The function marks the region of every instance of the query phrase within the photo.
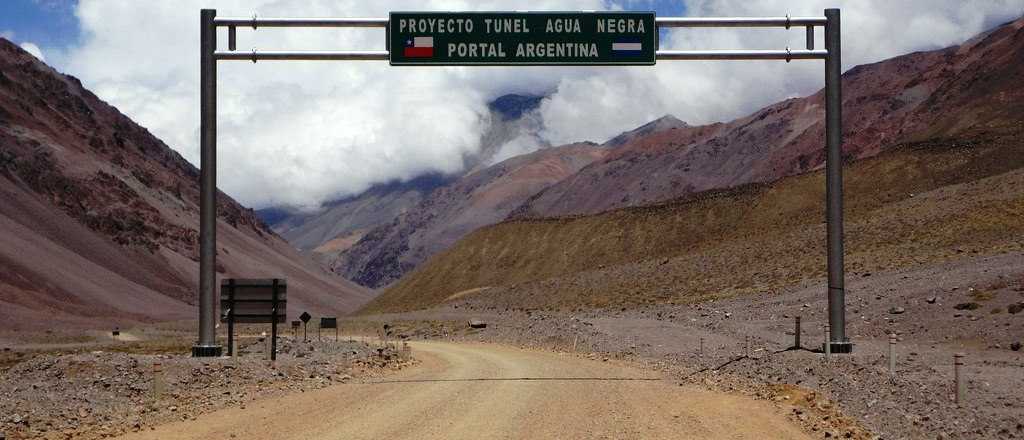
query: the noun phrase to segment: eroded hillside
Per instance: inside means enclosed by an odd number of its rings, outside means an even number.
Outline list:
[[[499,308],[566,308],[690,302],[747,293],[772,292],[804,281],[825,277],[824,180],[820,171],[763,184],[753,184],[729,190],[700,193],[694,199],[647,207],[627,208],[590,216],[510,221],[480,229],[394,285],[366,307],[365,312],[409,310],[433,306],[449,299],[470,297]],[[846,165],[846,264],[848,277],[864,277],[876,272],[981,254],[995,254],[1024,248],[1024,146],[1019,135],[1006,137],[932,141],[903,145],[881,155]]]

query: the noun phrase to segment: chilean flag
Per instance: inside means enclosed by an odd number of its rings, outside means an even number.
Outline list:
[[[433,37],[415,37],[406,40],[406,44],[404,48],[404,56],[412,58],[415,57],[432,57],[434,54],[433,41]]]

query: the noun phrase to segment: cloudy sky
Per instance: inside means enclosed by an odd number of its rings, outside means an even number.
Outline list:
[[[463,154],[474,151],[487,120],[487,102],[506,93],[547,94],[539,113],[545,127],[542,134],[552,145],[582,140],[601,141],[668,113],[694,124],[734,119],[780,99],[813,93],[823,85],[821,61],[767,62],[661,62],[655,67],[391,67],[385,62],[221,62],[219,66],[219,186],[245,204],[258,208],[273,205],[317,206],[320,202],[362,191],[372,184],[413,177],[426,172],[458,172]],[[221,16],[386,16],[390,10],[656,10],[659,15],[746,16],[820,15],[825,7],[842,7],[844,69],[908,52],[946,47],[1024,13],[1024,0],[963,1],[959,0],[758,0],[544,0],[540,1],[482,0],[369,1],[357,0],[177,0],[3,0],[0,4],[0,36],[12,40],[60,70],[80,78],[87,87],[144,126],[193,163],[198,164],[198,20],[200,7],[214,7]],[[239,29],[239,49],[298,50],[384,49],[384,32],[379,29]],[[709,30],[673,30],[662,38],[662,49],[778,49],[803,46],[803,29]],[[226,47],[226,33],[220,34],[221,47]]]

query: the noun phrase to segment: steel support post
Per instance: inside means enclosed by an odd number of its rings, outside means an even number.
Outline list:
[[[235,301],[235,280],[230,278],[228,289],[229,300],[228,301],[229,307],[227,319],[228,321],[228,333],[227,342],[228,356],[236,356],[234,341],[234,318],[236,306]]]
[[[216,49],[216,28],[214,22],[217,10],[209,9],[201,9],[200,30],[201,37],[200,46],[201,69],[200,102],[200,142],[201,152],[200,175],[200,233],[199,308],[199,339],[192,349],[193,357],[221,356],[221,347],[217,344],[215,330],[215,288],[216,278],[215,269],[216,247],[216,60],[214,56]]]
[[[827,343],[832,353],[851,353],[852,346],[845,334],[844,258],[843,239],[842,123],[840,13],[839,9],[825,9],[825,47],[827,54],[825,61],[825,109],[826,131],[826,197],[828,301],[830,333]]]
[[[278,317],[279,297],[279,279],[273,279],[272,292],[272,319],[271,346],[271,355],[270,357],[271,361],[276,361],[277,341],[277,329]]]

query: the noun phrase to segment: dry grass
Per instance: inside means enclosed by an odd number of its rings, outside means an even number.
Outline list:
[[[191,349],[194,344],[193,338],[169,338],[165,339],[160,339],[128,342],[109,344],[104,346],[102,350],[114,352],[120,352],[134,354],[180,354],[191,353]]]
[[[991,291],[978,289],[973,289],[969,296],[976,301],[988,301],[994,298],[995,294]]]
[[[703,194],[693,201],[621,210],[577,218],[513,221],[479,229],[404,278],[364,308],[364,312],[400,311],[427,307],[444,301],[454,293],[491,285],[491,289],[473,296],[511,307],[621,306],[662,302],[689,302],[703,299],[769,291],[824,276],[824,180],[821,172],[784,179],[769,185],[756,185]],[[982,142],[933,142],[904,146],[845,167],[847,276],[869,276],[870,272],[1024,248],[1024,172],[1024,145],[1012,139]]]

